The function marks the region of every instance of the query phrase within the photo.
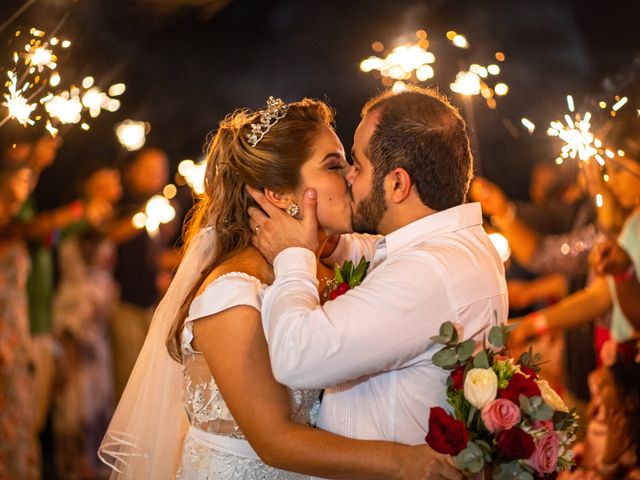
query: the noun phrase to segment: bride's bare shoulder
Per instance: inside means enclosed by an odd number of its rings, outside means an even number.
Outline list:
[[[273,282],[273,272],[272,268],[260,253],[252,248],[248,248],[231,257],[219,265],[215,267],[203,282],[198,292],[199,295],[207,286],[221,276],[230,273],[237,272],[247,274],[256,278],[265,284],[269,284]]]

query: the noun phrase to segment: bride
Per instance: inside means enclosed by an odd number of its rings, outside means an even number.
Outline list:
[[[100,458],[113,469],[112,478],[156,479],[300,479],[302,474],[330,478],[424,478],[435,464],[443,478],[459,479],[459,473],[448,465],[448,459],[433,452],[425,445],[412,447],[391,442],[354,440],[313,428],[320,391],[292,391],[277,383],[272,374],[260,316],[261,292],[274,279],[272,268],[252,246],[247,209],[252,202],[244,187],[248,185],[263,190],[270,202],[297,217],[302,193],[311,186],[318,192],[319,241],[350,230],[350,201],[344,174],[347,167],[343,147],[332,128],[333,112],[324,102],[308,99],[288,104],[270,97],[266,109],[253,113],[242,111],[231,114],[221,124],[209,148],[205,192],[191,219],[185,256],[168,291],[156,311],[148,336],[99,452]]]

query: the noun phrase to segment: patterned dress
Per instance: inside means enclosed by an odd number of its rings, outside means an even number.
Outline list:
[[[110,268],[115,254],[113,244],[100,237],[87,233],[69,237],[60,244],[59,257],[61,277],[53,304],[53,317],[54,333],[60,347],[56,360],[55,387],[52,412],[56,465],[58,476],[63,479],[80,478],[86,479],[104,477],[105,466],[99,460],[96,453],[113,411],[113,373],[107,329],[112,308],[117,299],[117,289]]]
[[[182,351],[184,364],[183,381],[185,409],[189,418],[190,428],[184,443],[180,469],[177,476],[178,480],[222,480],[233,479],[256,480],[295,480],[308,478],[301,475],[272,468],[261,461],[249,445],[229,411],[209,370],[203,355],[192,348],[193,332],[193,321],[238,305],[248,305],[260,309],[262,286],[259,280],[246,274],[234,272],[220,277],[210,284],[192,303],[182,336]],[[292,420],[304,424],[314,424],[319,408],[319,391],[297,390],[290,391]]]
[[[34,423],[35,418],[33,365],[32,361],[28,317],[28,303],[26,295],[26,283],[29,267],[29,255],[23,243],[15,241],[0,241],[0,479],[16,479],[27,480],[39,478],[39,465]]]

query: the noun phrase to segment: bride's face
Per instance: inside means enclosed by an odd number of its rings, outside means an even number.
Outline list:
[[[326,235],[339,234],[351,231],[351,217],[350,198],[345,177],[348,167],[346,160],[343,146],[334,132],[324,125],[319,128],[314,141],[310,158],[301,166],[301,185],[296,191],[297,200],[300,204],[306,189],[311,188],[317,190],[318,211],[317,209],[319,227]]]

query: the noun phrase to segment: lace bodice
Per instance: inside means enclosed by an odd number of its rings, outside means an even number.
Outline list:
[[[248,305],[260,310],[261,298],[263,286],[257,278],[237,271],[219,277],[213,282],[192,302],[182,335],[183,377],[184,404],[191,425],[206,432],[238,438],[244,438],[229,410],[208,368],[203,354],[195,350],[192,345],[193,337],[193,322],[199,319],[238,305]],[[319,407],[319,391],[299,390],[290,390],[292,421],[303,424],[315,424]]]

